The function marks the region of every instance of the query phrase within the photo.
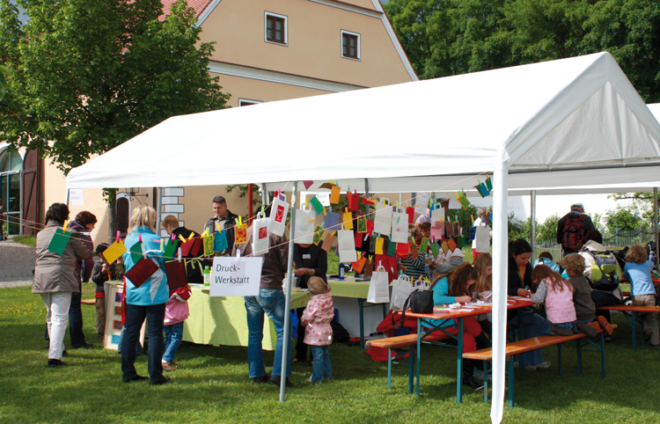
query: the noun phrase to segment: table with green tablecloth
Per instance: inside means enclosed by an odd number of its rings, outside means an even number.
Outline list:
[[[247,346],[248,340],[247,314],[243,297],[210,297],[209,289],[193,285],[192,289],[193,293],[189,301],[190,315],[185,322],[183,340],[200,344],[242,346]],[[357,282],[348,276],[344,281],[329,279],[330,290],[334,297],[357,298],[360,316],[360,335],[361,345],[364,346],[363,311],[364,307],[374,305],[363,305],[367,298],[369,286],[369,282]],[[264,350],[274,350],[276,343],[276,333],[271,320],[264,320],[264,338],[262,344]],[[309,299],[307,291],[292,291],[290,309],[305,308]],[[387,314],[387,304],[383,304],[383,313]]]
[[[248,337],[247,314],[244,298],[239,296],[223,297],[211,297],[209,289],[196,285],[192,285],[192,295],[189,300],[190,315],[184,325],[183,340],[199,344],[215,345],[248,346]],[[274,350],[276,345],[276,333],[272,321],[268,319],[264,321],[264,335],[262,346],[264,350]],[[305,307],[309,299],[307,291],[292,291],[291,309],[295,309]]]
[[[369,281],[356,281],[354,277],[347,276],[343,280],[339,280],[330,276],[328,282],[332,295],[335,297],[356,298],[358,302],[360,325],[360,341],[361,347],[365,348],[364,329],[364,309],[365,307],[382,305],[384,318],[387,314],[388,303],[378,304],[368,304],[365,306],[365,301],[368,297],[369,285]]]

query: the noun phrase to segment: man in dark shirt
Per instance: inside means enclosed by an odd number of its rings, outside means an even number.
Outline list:
[[[204,229],[208,229],[210,234],[214,233],[219,230],[226,230],[228,249],[222,252],[220,252],[215,256],[227,256],[232,250],[234,242],[234,232],[235,220],[239,216],[228,210],[225,198],[221,196],[214,197],[212,202],[214,214],[214,217],[209,220],[205,225]]]
[[[584,214],[584,206],[580,203],[572,203],[570,212],[559,220],[557,232],[557,243],[561,244],[564,252],[564,256],[579,250],[579,246],[584,242],[583,237],[590,231],[594,230],[595,228],[591,219],[588,215]]]
[[[260,288],[258,296],[245,296],[245,302],[249,332],[248,345],[249,376],[257,384],[270,382],[279,386],[281,381],[284,333],[285,305],[285,298],[282,290],[283,282],[287,268],[289,246],[286,238],[270,234],[269,239],[270,247],[263,257]],[[262,345],[264,321],[265,314],[273,321],[277,336],[272,375],[270,379],[265,370],[263,356]],[[233,246],[232,256],[236,256],[238,248],[241,252],[241,256],[252,255],[253,230],[250,226],[246,243]],[[289,378],[291,371],[291,351],[286,352],[287,358],[286,387],[294,387]],[[270,211],[266,211],[267,217]]]

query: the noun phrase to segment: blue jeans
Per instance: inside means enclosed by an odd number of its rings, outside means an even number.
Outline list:
[[[576,322],[572,322],[557,324],[555,324],[545,319],[544,322],[540,324],[537,328],[538,332],[544,335],[550,335],[552,336],[557,335],[549,329],[550,325],[558,327],[571,329],[575,333],[579,332],[575,323]]]
[[[124,332],[126,327],[122,325],[122,329],[120,332],[119,342],[117,348],[117,353],[121,355],[121,349],[123,337]],[[136,355],[139,356],[143,354],[144,354],[144,350],[139,340],[139,338],[136,343]]]
[[[264,365],[262,345],[264,321],[264,313],[273,321],[277,336],[275,354],[272,372],[272,376],[282,376],[282,370],[281,368],[282,364],[284,329],[285,309],[285,298],[282,290],[266,289],[260,289],[259,296],[247,296],[244,298],[247,312],[247,322],[249,331],[248,346],[249,378],[255,378],[267,376]],[[287,358],[286,377],[289,377],[291,372],[291,355],[290,350],[286,352]]]
[[[134,365],[136,354],[136,346],[138,342],[140,331],[146,317],[148,324],[149,347],[148,352],[148,367],[151,383],[157,383],[161,380],[162,374],[163,338],[163,333],[165,310],[165,303],[161,304],[146,306],[126,304],[126,319],[121,341],[122,345],[122,361],[123,380],[128,381],[138,376]]]
[[[184,322],[179,323],[164,327],[165,334],[164,345],[165,354],[163,355],[162,362],[173,363],[175,355],[182,341],[183,330]]]
[[[79,348],[85,345],[86,341],[83,331],[83,319],[81,307],[81,292],[73,292],[69,312],[69,325],[71,342],[72,348]],[[79,281],[78,285],[81,290],[81,284]]]
[[[537,314],[530,311],[522,311],[522,318],[519,327],[522,326],[524,328],[525,338],[531,338],[543,335],[543,333],[538,331],[537,327],[543,325],[544,319]],[[540,365],[543,361],[542,349],[538,349],[532,351],[526,352],[519,355],[521,368],[525,365]],[[513,325],[519,325],[517,311],[508,322]]]
[[[329,355],[329,345],[321,346],[316,346],[312,345],[311,348],[312,356],[314,361],[313,368],[313,373],[310,379],[314,382],[322,382],[325,378],[327,379],[332,378],[332,370]]]

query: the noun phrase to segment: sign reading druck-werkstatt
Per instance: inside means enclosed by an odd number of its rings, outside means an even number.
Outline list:
[[[263,259],[262,257],[215,257],[213,263],[210,296],[257,296],[259,292]]]

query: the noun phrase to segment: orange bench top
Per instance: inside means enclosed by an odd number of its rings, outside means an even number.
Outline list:
[[[629,312],[650,313],[660,313],[660,307],[656,306],[644,306],[622,305],[617,305],[615,306],[609,306],[599,307],[598,309],[604,310],[623,311]]]
[[[576,333],[571,336],[554,336],[546,335],[514,342],[506,344],[505,353],[507,357],[549,346],[555,345],[586,337],[586,334]],[[476,351],[462,354],[465,359],[483,360],[492,360],[492,348],[487,348]],[[611,327],[617,328],[616,324]],[[602,332],[601,329],[598,333]]]
[[[367,341],[367,346],[372,346],[384,348],[396,348],[413,345],[417,343],[417,334],[409,334],[405,335]],[[429,342],[438,341],[450,338],[449,336],[443,333],[444,334],[433,334],[429,335],[422,340],[425,342]]]
[[[81,304],[90,305],[95,305],[96,301],[96,299],[83,299],[85,300],[81,300]]]

